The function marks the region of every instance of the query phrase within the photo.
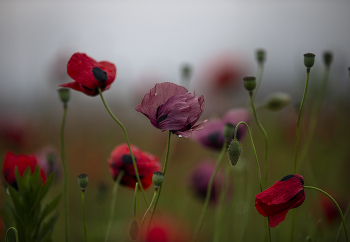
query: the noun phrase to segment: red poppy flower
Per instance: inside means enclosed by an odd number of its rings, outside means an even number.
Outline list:
[[[143,113],[146,117],[150,119],[152,125],[157,128],[163,130],[161,131],[169,130],[178,135],[187,138],[189,138],[193,130],[199,130],[203,128],[207,120],[203,121],[195,126],[195,124],[203,113],[204,109],[204,99],[203,95],[198,98],[194,94],[188,93],[187,89],[181,86],[168,82],[156,84],[144,97],[140,105],[136,106],[136,111]]]
[[[258,194],[255,199],[255,206],[258,212],[265,217],[268,216],[269,218],[269,226],[274,227],[284,220],[287,213],[290,209],[295,208],[299,206],[303,203],[305,199],[305,195],[303,186],[304,182],[302,176],[298,175],[287,175],[268,189]]]
[[[98,62],[88,56],[84,53],[74,53],[68,62],[67,67],[67,74],[75,81],[61,85],[59,86],[71,88],[77,91],[80,91],[90,96],[95,96],[99,93],[97,88],[101,88],[101,91],[108,90],[113,82],[116,76],[116,69],[115,65],[109,62],[105,61]]]
[[[112,152],[110,158],[108,162],[110,172],[112,175],[113,179],[116,179],[120,171],[122,170],[125,172],[122,179],[120,183],[127,186],[131,188],[135,188],[137,180],[132,160],[129,149],[127,144],[121,144],[116,147]],[[135,146],[131,145],[131,148],[134,155],[140,178],[143,188],[146,189],[151,186],[152,180],[153,172],[160,171],[161,167],[157,157],[139,149]]]
[[[23,174],[27,167],[29,167],[32,174],[35,170],[35,167],[39,165],[35,156],[27,155],[15,155],[11,152],[7,152],[5,156],[5,160],[4,161],[2,174],[6,182],[12,186],[17,189],[17,184],[15,174],[15,167],[17,167],[20,175],[23,176]],[[40,168],[40,175],[44,184],[46,181],[46,176],[43,170],[43,169]]]

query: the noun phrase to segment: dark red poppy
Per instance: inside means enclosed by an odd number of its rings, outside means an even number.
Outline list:
[[[216,150],[220,150],[223,146],[224,140],[223,130],[225,125],[229,123],[235,126],[241,121],[248,123],[250,118],[248,110],[244,108],[239,108],[230,110],[224,115],[222,119],[214,120],[209,120],[203,129],[198,131],[193,134],[192,138],[194,139],[202,145],[206,147],[211,148]],[[237,138],[239,141],[245,136],[246,132],[246,127],[243,125],[239,125],[237,132]],[[229,143],[233,139],[233,135],[232,139],[227,142]]]
[[[131,188],[135,188],[135,185],[137,181],[133,164],[129,149],[127,144],[121,144],[116,147],[112,152],[108,162],[110,172],[114,180],[116,179],[120,171],[124,171],[125,172],[121,180],[121,184],[125,185]],[[131,148],[134,155],[140,178],[143,188],[146,189],[152,185],[152,180],[153,172],[160,171],[161,167],[157,157],[139,149],[135,146],[131,145]]]
[[[156,84],[144,97],[140,105],[136,106],[136,111],[143,113],[146,117],[150,119],[152,125],[157,128],[163,130],[161,131],[169,130],[178,135],[187,138],[191,135],[192,131],[199,130],[203,128],[207,120],[203,121],[195,126],[195,124],[203,113],[204,109],[204,99],[203,95],[198,98],[194,94],[188,93],[187,89],[181,86],[168,82]]]
[[[35,167],[39,165],[35,156],[27,155],[16,155],[10,152],[7,152],[5,156],[2,173],[4,178],[6,182],[12,186],[17,189],[17,184],[15,174],[15,167],[17,167],[20,175],[23,176],[24,171],[29,167],[31,173],[34,173],[35,169]],[[44,184],[46,181],[46,176],[43,170],[43,169],[40,168],[40,175]]]
[[[114,64],[109,62],[105,61],[98,62],[88,56],[84,53],[74,53],[68,62],[67,67],[67,74],[75,81],[61,85],[59,86],[71,88],[77,91],[80,91],[90,96],[94,96],[99,95],[98,88],[101,88],[101,91],[108,90],[113,82],[116,76],[116,68]]]
[[[258,212],[265,217],[268,216],[269,218],[269,226],[274,227],[284,220],[287,213],[290,209],[295,208],[299,206],[304,202],[305,198],[304,187],[303,189],[304,181],[301,175],[292,175],[286,176],[269,188],[262,192],[257,195],[255,199],[255,206]]]

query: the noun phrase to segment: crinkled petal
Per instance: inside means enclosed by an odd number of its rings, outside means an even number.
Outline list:
[[[285,210],[283,211],[282,211],[269,217],[269,227],[273,227],[277,226],[280,222],[284,221],[287,213],[288,213],[289,210]]]
[[[191,135],[193,131],[195,131],[203,129],[208,120],[205,120],[203,121],[198,124],[194,126],[190,129],[185,131],[178,131],[174,133],[178,135],[179,137],[180,135],[185,138],[189,138]]]

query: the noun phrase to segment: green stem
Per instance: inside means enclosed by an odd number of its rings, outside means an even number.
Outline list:
[[[257,113],[255,109],[253,98],[253,92],[249,92],[251,105],[254,115],[256,122],[259,127],[261,131],[264,135],[265,139],[265,154],[264,158],[265,168],[264,183],[266,189],[267,186],[267,161],[268,143],[268,139],[267,134],[265,130],[261,124],[258,118]]]
[[[145,221],[147,214],[150,210],[157,196],[158,189],[155,189],[154,194],[149,207],[148,208],[145,213],[142,220],[141,227],[142,227]]]
[[[167,168],[167,164],[169,156],[170,145],[171,131],[169,131],[168,134],[167,148],[165,162],[164,161],[163,171],[162,171],[164,176],[165,176],[166,168]],[[162,184],[159,188],[158,195],[156,197],[154,208],[151,214],[151,216],[148,228],[147,232],[148,231],[149,231],[154,214],[156,209],[157,205],[161,192],[163,186]],[[164,181],[163,182],[164,184]]]
[[[15,236],[16,242],[20,241],[18,239],[18,233],[15,227],[11,227],[7,229],[5,237],[5,242],[7,242],[7,237],[10,230],[13,230],[15,234]]]
[[[84,196],[85,192],[82,190],[82,202],[83,216],[84,226],[84,230],[85,242],[87,242],[87,233],[86,224],[85,211],[85,207]]]
[[[67,165],[65,156],[64,137],[64,133],[66,120],[67,110],[67,104],[64,104],[63,107],[64,112],[63,113],[63,117],[61,127],[61,131],[60,135],[61,139],[61,160],[64,172],[64,188],[65,208],[65,227],[66,235],[65,233],[66,241],[67,242],[69,241],[69,227],[68,222],[69,224],[68,217],[68,176]]]
[[[253,96],[253,100],[254,99],[259,88],[261,83],[263,74],[264,66],[263,64],[258,64],[257,76],[256,81],[257,84],[256,85],[255,91]]]
[[[296,136],[295,149],[294,169],[294,174],[296,174],[297,162],[298,145],[299,131],[300,126],[300,122],[302,111],[302,110],[305,100],[308,86],[309,78],[310,69],[307,69],[307,77],[305,85],[304,92],[302,100],[299,111],[298,119],[297,124]]]
[[[336,242],[340,241],[339,240],[340,235],[342,226],[342,224],[340,224],[337,235]],[[349,212],[350,206],[350,202],[349,204],[344,215],[344,218],[345,220]]]
[[[105,107],[110,115],[118,124],[122,129],[125,137],[126,142],[128,146],[132,160],[136,176],[138,182],[142,192],[146,204],[148,207],[148,202],[141,182],[140,179],[137,167],[135,160],[135,158],[132,151],[125,128],[121,122],[115,117],[109,108],[104,99],[100,88],[98,88],[99,93],[102,101]]]
[[[346,239],[347,242],[349,241],[348,236],[348,235],[345,219],[341,209],[338,204],[333,197],[326,192],[318,188],[310,186],[304,186],[304,188],[312,189],[320,192],[324,194],[330,198],[336,206],[342,219],[344,229],[345,233]]]
[[[195,242],[197,238],[204,220],[204,219],[208,205],[211,194],[213,183],[215,177],[219,168],[224,155],[226,151],[227,145],[227,141],[225,140],[221,151],[219,156],[217,162],[215,169],[211,176],[208,184],[206,196],[204,204],[201,215],[200,216],[199,221],[196,228],[194,235],[192,239],[192,242]]]
[[[138,182],[136,182],[135,186],[134,201],[134,214],[133,212],[134,217],[133,215],[134,220],[136,220],[136,208],[137,204],[136,206],[137,201],[138,187]]]
[[[114,183],[112,194],[112,200],[110,209],[109,220],[108,224],[107,229],[105,240],[105,242],[109,241],[108,240],[109,235],[112,224],[113,217],[115,209],[115,205],[117,196],[117,192],[119,185],[120,182],[124,174],[124,172],[125,171],[121,170],[118,175],[116,180]]]
[[[140,209],[139,194],[139,190],[137,185],[137,190],[136,197],[138,209],[139,219],[139,224],[141,224],[141,213]]]

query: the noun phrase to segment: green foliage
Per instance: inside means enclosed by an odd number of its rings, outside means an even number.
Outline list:
[[[50,242],[53,229],[58,217],[58,211],[54,212],[58,206],[61,196],[59,195],[51,201],[46,204],[42,210],[41,205],[43,199],[47,193],[53,181],[53,174],[48,177],[44,185],[40,173],[39,167],[37,166],[33,174],[30,171],[29,166],[25,171],[21,177],[16,166],[15,173],[18,189],[17,190],[7,183],[8,190],[13,204],[6,204],[5,209],[10,216],[7,216],[5,222],[7,225],[14,224],[18,232],[19,241],[34,242]]]

